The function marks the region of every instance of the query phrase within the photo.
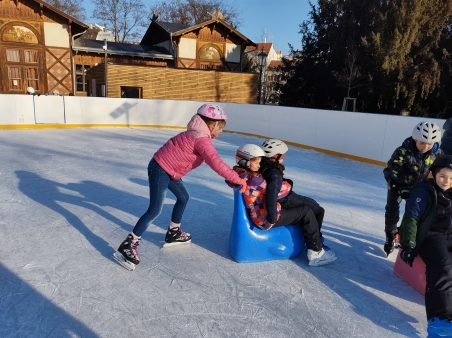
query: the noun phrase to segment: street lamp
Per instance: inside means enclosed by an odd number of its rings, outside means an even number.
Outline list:
[[[107,39],[104,39],[104,43],[103,47],[104,51],[104,79],[105,85],[104,84],[105,91],[105,95],[103,96],[107,97],[107,52],[108,50]]]
[[[262,47],[262,50],[257,54],[259,71],[259,83],[258,100],[258,104],[261,104],[262,92],[262,76],[263,70],[266,65],[267,54],[264,49],[264,47]]]

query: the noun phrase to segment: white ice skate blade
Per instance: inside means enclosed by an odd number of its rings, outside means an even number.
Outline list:
[[[117,251],[113,253],[112,256],[119,264],[125,268],[130,271],[133,271],[135,268],[135,264],[126,260],[125,257],[119,252]]]
[[[330,264],[337,260],[337,258],[338,257],[334,256],[327,260],[322,260],[321,258],[314,260],[309,261],[309,266],[321,266],[325,265]]]
[[[175,242],[167,243],[165,242],[163,246],[163,248],[173,247],[174,246],[178,246],[186,244],[191,243],[191,238],[190,240],[183,242]]]

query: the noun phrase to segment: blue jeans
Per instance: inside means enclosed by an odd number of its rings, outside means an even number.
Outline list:
[[[150,204],[145,214],[140,217],[132,232],[137,236],[141,236],[149,226],[160,214],[162,210],[165,197],[168,189],[174,194],[177,200],[173,208],[171,219],[172,223],[181,223],[182,216],[189,199],[189,194],[184,185],[182,179],[172,180],[169,174],[165,172],[157,162],[152,158],[148,166],[148,171],[150,195]]]

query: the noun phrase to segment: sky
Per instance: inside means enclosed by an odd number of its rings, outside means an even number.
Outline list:
[[[426,337],[426,321],[423,296],[392,273],[396,252],[387,257],[383,251],[386,186],[381,167],[290,146],[285,158],[285,176],[293,180],[295,191],[315,199],[326,210],[322,230],[327,244],[339,257],[335,263],[321,267],[310,267],[305,252],[296,259],[255,263],[236,263],[230,255],[228,248],[234,201],[233,191],[205,163],[182,178],[191,196],[182,220],[182,229],[192,234],[192,243],[168,248],[162,247],[175,198],[168,192],[161,214],[144,233],[139,248],[141,262],[132,273],[114,261],[111,255],[131,230],[148,205],[147,165],[154,152],[180,130],[171,129],[98,127],[94,128],[12,130],[0,130],[0,309],[0,337],[65,337],[206,338],[261,338]],[[213,141],[219,155],[232,167],[237,147],[247,143],[262,144],[262,139],[231,133],[224,133]]]
[[[289,54],[289,43],[296,49],[301,49],[301,36],[299,33],[299,26],[303,21],[308,19],[308,14],[310,10],[309,1],[305,0],[224,0],[235,5],[241,14],[241,19],[242,25],[237,29],[245,36],[255,42],[263,42],[266,35],[268,42],[272,42],[276,51],[282,51],[283,55]],[[84,0],[87,18],[86,23],[96,23],[101,25],[103,24],[95,21],[91,17],[94,7],[94,1],[88,0]],[[158,1],[143,0],[147,7],[150,7],[152,3],[156,3]]]

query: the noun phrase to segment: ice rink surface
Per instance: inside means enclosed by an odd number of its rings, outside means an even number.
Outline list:
[[[148,207],[147,165],[154,152],[170,138],[182,130],[137,128],[92,128],[88,129],[0,130],[0,194],[1,202],[0,237],[0,337],[258,337],[426,337],[426,322],[423,297],[392,273],[396,252],[387,258],[382,249],[384,241],[384,212],[386,189],[381,167],[296,148],[290,147],[285,160],[286,176],[295,182],[294,190],[318,201],[326,210],[323,231],[326,244],[336,252],[338,259],[334,264],[321,267],[309,267],[305,253],[293,260],[245,264],[235,263],[227,251],[233,208],[233,191],[205,164],[183,178],[191,197],[183,218],[183,229],[192,234],[192,244],[162,249],[165,232],[169,222],[174,197],[169,191],[162,213],[147,230],[139,247],[142,261],[132,273],[113,261],[111,255]],[[232,167],[236,148],[245,143],[262,144],[262,139],[224,132],[214,143],[221,157]]]

